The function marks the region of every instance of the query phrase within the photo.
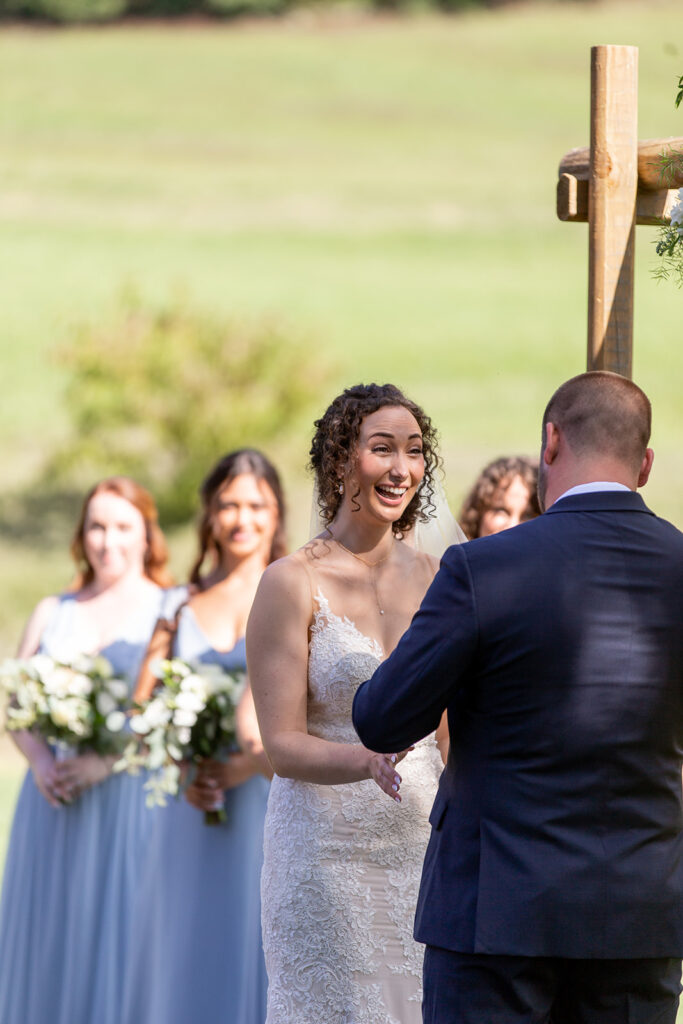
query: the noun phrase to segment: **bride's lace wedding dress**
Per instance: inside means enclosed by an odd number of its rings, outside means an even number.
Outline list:
[[[372,780],[329,786],[274,777],[266,817],[262,882],[263,938],[269,981],[267,1024],[418,1024],[421,1020],[421,983],[423,948],[412,939],[413,920],[424,853],[429,835],[428,817],[443,764],[433,735],[421,741],[400,764],[402,804],[393,803]],[[318,591],[309,649],[308,733],[336,742],[359,743],[351,722],[352,699],[358,686],[371,675],[385,655],[378,642],[362,634],[350,620],[333,614],[323,593]]]

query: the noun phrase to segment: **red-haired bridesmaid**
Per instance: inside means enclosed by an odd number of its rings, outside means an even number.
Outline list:
[[[0,1021],[4,1024],[119,1024],[122,977],[129,943],[133,873],[144,850],[144,801],[141,779],[112,774],[113,759],[88,752],[57,761],[54,750],[39,736],[26,732],[13,734],[30,765],[17,802],[6,862],[0,916]],[[69,591],[41,600],[29,620],[19,647],[20,658],[40,652],[67,661],[80,654],[101,654],[109,660],[116,675],[127,680],[131,691],[152,630],[163,607],[167,554],[152,496],[133,480],[120,476],[102,480],[86,496],[71,546],[78,573]]]

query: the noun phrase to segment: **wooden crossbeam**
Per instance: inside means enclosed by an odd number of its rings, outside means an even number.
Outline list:
[[[683,155],[683,137],[670,137],[663,139],[646,140],[638,142],[637,151],[638,182],[636,196],[636,224],[656,225],[669,220],[672,207],[676,201],[678,188],[683,186],[683,161],[679,164],[674,164],[664,177],[662,170],[662,155]],[[589,220],[588,204],[589,200],[590,150],[585,147],[572,150],[562,158],[558,170],[559,176],[557,190],[557,216],[561,221],[585,222]]]
[[[589,184],[587,180],[578,178],[568,173],[562,173],[558,181],[557,192],[557,215],[560,220],[572,222],[589,222]],[[636,224],[654,226],[670,220],[671,211],[677,199],[677,189],[662,189],[653,191],[643,190],[639,187],[636,194]]]

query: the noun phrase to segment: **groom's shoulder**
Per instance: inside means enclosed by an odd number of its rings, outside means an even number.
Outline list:
[[[658,529],[662,532],[663,535],[669,538],[671,542],[683,547],[683,532],[676,526],[668,520],[658,516],[655,514],[653,517]]]
[[[459,544],[451,546],[447,551],[444,558],[463,559],[467,562],[475,562],[483,559],[498,558],[509,552],[531,549],[537,544],[540,536],[547,532],[549,523],[545,522],[546,516],[539,516],[522,524],[489,536],[478,538]]]
[[[472,540],[461,545],[454,545],[445,555],[455,559],[462,558],[471,569],[489,563],[503,564],[507,559],[514,560],[520,558],[551,560],[559,538],[566,540],[574,536],[577,541],[590,535],[592,531],[604,529],[607,521],[603,518],[601,526],[580,515],[556,515],[557,510],[552,507],[548,511],[527,522],[493,535]],[[669,550],[675,559],[683,558],[683,532],[670,522],[658,516],[643,504],[641,511],[647,514],[638,517],[640,524],[650,535],[657,545]],[[620,514],[625,515],[624,525],[632,520],[629,512],[621,513],[618,509],[607,512],[609,520],[613,514],[618,521]],[[610,530],[614,530],[615,522],[611,522]]]

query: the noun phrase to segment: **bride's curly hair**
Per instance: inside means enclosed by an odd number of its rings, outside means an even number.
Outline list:
[[[393,534],[400,535],[408,531],[418,522],[428,522],[435,507],[432,501],[434,475],[440,463],[437,447],[437,435],[430,419],[419,405],[409,400],[395,384],[361,384],[349,388],[335,398],[321,418],[315,421],[316,430],[312,440],[310,452],[310,467],[315,475],[320,516],[326,526],[334,520],[343,498],[339,492],[339,483],[346,470],[355,457],[362,421],[369,415],[384,407],[403,407],[413,415],[419,426],[422,436],[425,471],[423,478],[413,498],[400,518],[392,524]]]

